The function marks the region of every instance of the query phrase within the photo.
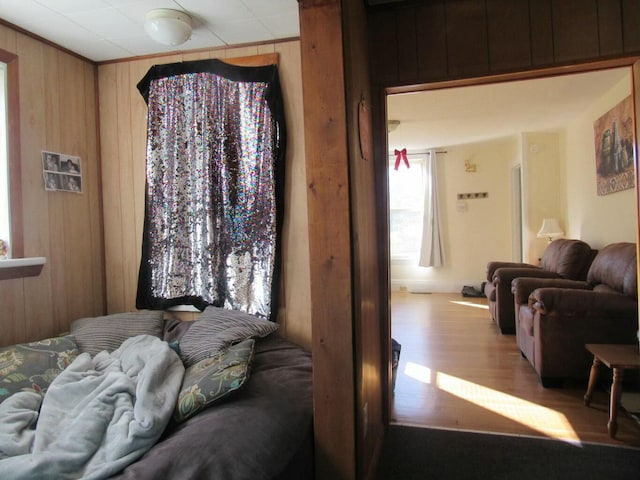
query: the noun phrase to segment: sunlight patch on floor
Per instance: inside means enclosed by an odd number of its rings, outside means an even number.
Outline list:
[[[452,303],[464,306],[468,306],[482,309],[487,310],[489,309],[488,305],[480,304],[471,302],[461,301],[451,301],[451,303]]]
[[[440,389],[504,417],[519,423],[550,437],[566,441],[573,444],[581,444],[578,436],[564,415],[553,410],[502,392],[453,376],[441,372],[433,371],[428,367],[411,362],[407,362],[404,372],[408,376],[423,383],[434,385]]]

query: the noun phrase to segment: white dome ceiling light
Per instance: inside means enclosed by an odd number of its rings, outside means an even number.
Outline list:
[[[192,26],[191,17],[183,12],[171,9],[155,9],[148,12],[145,16],[145,21],[144,26],[147,33],[152,39],[159,43],[170,46],[174,46],[182,44],[191,38],[192,31]]]

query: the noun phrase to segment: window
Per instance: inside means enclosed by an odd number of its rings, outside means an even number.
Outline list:
[[[405,261],[417,264],[421,243],[423,216],[424,192],[424,165],[425,159],[424,155],[412,155],[407,155],[410,166],[408,169],[401,161],[399,168],[395,171],[395,156],[390,156],[389,173],[389,196],[390,246],[390,256],[392,261]]]
[[[8,136],[7,123],[7,66],[5,62],[0,62],[0,239],[9,242],[11,238],[10,219],[10,209],[9,170],[7,140]]]

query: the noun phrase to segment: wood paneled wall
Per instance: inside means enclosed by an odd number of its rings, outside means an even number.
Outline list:
[[[37,40],[4,25],[0,25],[0,49],[18,56],[20,135],[23,242],[25,256],[44,256],[48,260],[39,276],[0,281],[0,346],[50,337],[66,331],[71,321],[80,317],[98,315],[104,312],[104,280],[99,161],[96,98],[97,73],[94,65]],[[45,191],[42,170],[41,153],[44,149],[81,157],[84,190],[81,194]]]
[[[416,84],[502,73],[636,54],[640,51],[640,2],[632,0],[434,0],[427,2],[406,2],[402,5],[373,8],[369,11],[370,56],[373,82],[386,86]]]
[[[361,52],[366,50],[368,44],[366,11],[363,2],[343,2],[342,6],[345,65],[349,172],[353,285],[354,291],[353,312],[355,332],[356,411],[357,478],[375,478],[377,455],[381,448],[388,417],[385,393],[388,380],[389,369],[385,369],[390,351],[390,330],[380,323],[381,311],[389,309],[388,304],[383,304],[378,294],[381,276],[376,235],[379,222],[376,207],[374,162],[370,152],[373,146],[371,136],[364,133],[371,130],[371,89],[369,79],[369,61]],[[361,102],[365,108],[360,116]]]
[[[282,290],[278,318],[281,335],[307,348],[311,348],[311,329],[307,213],[306,206],[304,138],[302,107],[302,88],[300,66],[300,46],[298,40],[248,47],[219,49],[102,64],[98,68],[100,125],[105,239],[106,295],[108,312],[134,311],[141,249],[144,213],[145,163],[147,106],[135,86],[152,65],[210,58],[234,58],[277,52],[279,59],[279,73],[284,98],[287,129],[287,156],[283,242]]]

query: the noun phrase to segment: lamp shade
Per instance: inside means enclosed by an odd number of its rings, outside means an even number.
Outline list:
[[[191,18],[183,12],[170,9],[156,9],[148,12],[145,16],[145,30],[150,37],[157,42],[165,45],[172,46],[179,45],[187,41],[191,36],[192,31]]]
[[[558,220],[554,218],[545,218],[540,229],[537,234],[537,237],[544,238],[548,238],[550,242],[553,239],[562,236],[564,233],[562,229],[559,224]]]

